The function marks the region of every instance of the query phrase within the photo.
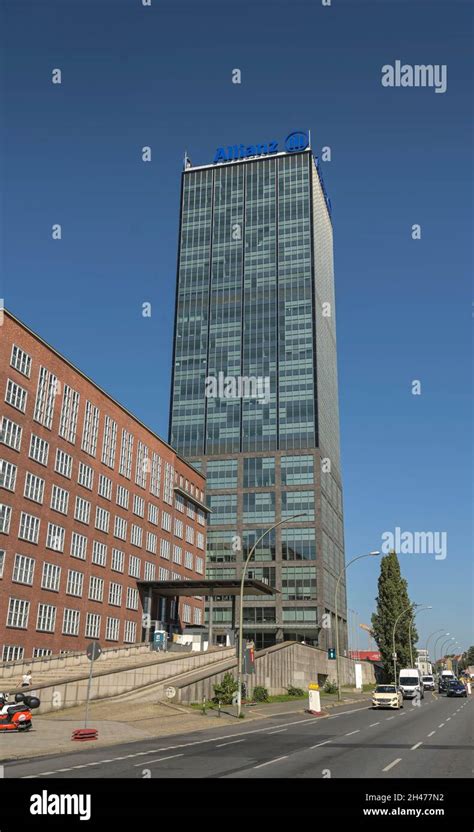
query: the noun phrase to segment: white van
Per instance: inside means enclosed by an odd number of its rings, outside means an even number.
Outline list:
[[[413,699],[419,696],[422,700],[424,697],[424,689],[421,675],[418,668],[406,668],[399,671],[399,687],[402,693],[404,699]]]

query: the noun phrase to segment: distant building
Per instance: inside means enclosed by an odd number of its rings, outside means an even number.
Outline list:
[[[103,649],[143,641],[155,627],[143,620],[144,602],[136,581],[202,579],[205,573],[206,509],[203,503],[205,483],[203,476],[183,460],[173,449],[10,313],[5,312],[0,330],[0,656],[2,662],[84,649],[89,640],[98,639]],[[160,621],[170,633],[184,625],[204,625],[204,606],[202,598],[187,597],[180,600],[157,598],[150,612],[152,621]]]
[[[351,659],[363,661],[368,661],[377,662],[381,661],[381,655],[379,651],[369,650],[348,650],[348,655]]]

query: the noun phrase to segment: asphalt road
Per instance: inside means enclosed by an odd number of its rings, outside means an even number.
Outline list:
[[[399,711],[373,711],[367,704],[347,705],[333,710],[328,718],[311,717],[303,712],[286,714],[247,723],[243,721],[202,732],[97,749],[89,747],[80,752],[4,763],[4,776],[24,778],[167,778],[328,778],[415,778],[450,777],[471,778],[474,770],[473,737],[473,699],[450,699],[427,693],[419,708],[406,701],[404,709]]]

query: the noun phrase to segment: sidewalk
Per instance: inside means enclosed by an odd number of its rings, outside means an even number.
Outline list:
[[[70,740],[73,730],[84,726],[85,708],[81,706],[41,716],[33,716],[33,729],[25,734],[14,732],[0,732],[0,762],[59,753],[69,753],[95,747],[102,747],[206,730],[220,726],[237,724],[236,707],[224,705],[219,718],[217,710],[209,709],[205,715],[194,709],[162,703],[144,702],[131,707],[124,702],[113,703],[109,700],[92,702],[89,709],[88,726],[98,730],[98,739],[90,742],[79,742]],[[307,706],[306,698],[294,701],[244,706],[245,722],[287,714],[304,714]],[[322,695],[322,710],[328,710],[339,704],[336,697]],[[360,702],[367,698],[367,694],[350,694],[343,699],[342,704]]]

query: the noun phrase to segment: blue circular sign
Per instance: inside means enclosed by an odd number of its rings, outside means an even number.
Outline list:
[[[306,149],[309,145],[309,139],[308,134],[302,131],[295,131],[287,136],[285,140],[285,148],[287,152],[291,152],[302,151]]]

